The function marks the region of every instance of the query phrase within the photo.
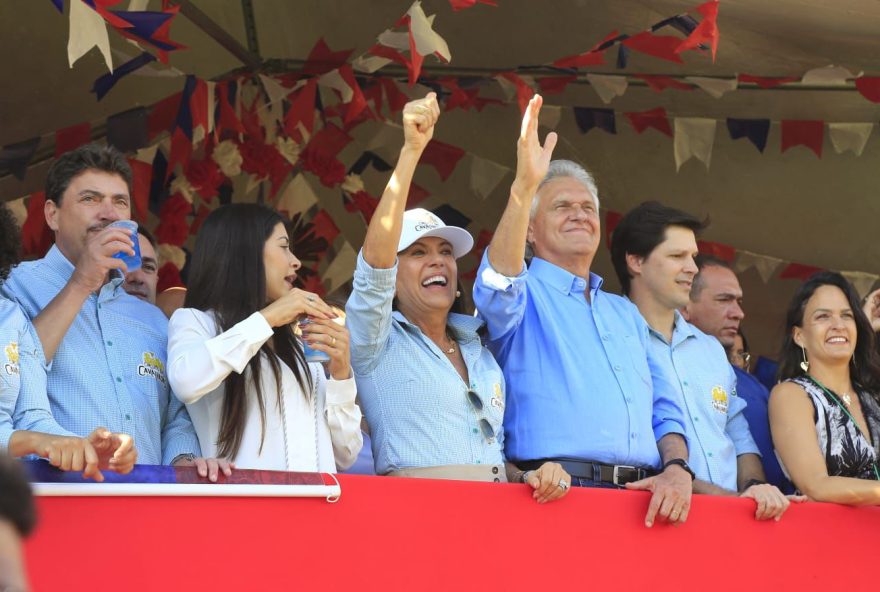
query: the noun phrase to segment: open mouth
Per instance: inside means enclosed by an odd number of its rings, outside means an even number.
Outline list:
[[[289,289],[293,289],[295,285],[296,277],[297,279],[297,274],[294,273],[285,277],[284,280],[288,286]]]
[[[440,275],[434,275],[429,277],[422,281],[422,286],[427,288],[438,287],[446,287],[448,283],[447,277]]]
[[[840,336],[833,336],[826,339],[825,343],[832,345],[844,345],[849,343],[848,337]]]

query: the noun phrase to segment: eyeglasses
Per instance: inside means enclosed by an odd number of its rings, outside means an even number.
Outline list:
[[[734,352],[733,355],[734,358],[742,360],[742,363],[747,371],[750,365],[751,355],[748,351],[741,351],[739,352]]]
[[[482,416],[484,407],[482,400],[478,394],[473,390],[469,389],[467,392],[467,399],[474,410],[480,416],[479,421],[480,428],[489,445],[495,443],[495,432],[488,420]]]

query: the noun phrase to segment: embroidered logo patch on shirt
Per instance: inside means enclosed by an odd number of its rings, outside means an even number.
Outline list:
[[[15,374],[19,374],[19,351],[17,342],[10,342],[4,349],[6,360],[4,367],[5,372],[9,375]]]
[[[138,376],[151,376],[165,385],[166,382],[165,367],[163,362],[152,352],[144,352],[143,357],[143,363],[138,366]]]
[[[712,388],[712,404],[714,409],[719,412],[724,414],[728,413],[729,401],[728,395],[722,386],[719,385]]]
[[[493,388],[494,391],[493,396],[490,401],[491,405],[501,410],[505,409],[504,408],[504,399],[500,383],[494,383]]]

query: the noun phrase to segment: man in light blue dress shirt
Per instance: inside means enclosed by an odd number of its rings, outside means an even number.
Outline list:
[[[684,404],[691,465],[697,477],[693,492],[718,495],[738,495],[756,500],[756,519],[780,519],[790,502],[778,488],[766,483],[758,448],[750,433],[743,411],[747,404],[736,393],[736,378],[720,343],[687,322],[678,310],[688,303],[690,290],[697,271],[695,259],[698,253],[696,235],[705,225],[690,214],[653,202],[646,202],[627,213],[614,230],[611,248],[612,261],[624,292],[635,303],[649,325],[650,347],[677,383]]]
[[[85,435],[96,425],[103,425],[112,431],[132,434],[139,452],[138,462],[148,464],[196,465],[203,476],[217,478],[218,463],[201,459],[199,445],[187,411],[170,390],[166,374],[167,320],[159,309],[127,294],[122,287],[125,265],[116,253],[134,254],[131,233],[126,229],[108,226],[114,221],[129,219],[131,170],[125,158],[114,149],[88,145],[62,155],[53,164],[47,176],[45,218],[55,234],[55,244],[44,258],[17,266],[2,287],[3,295],[17,302],[32,322],[50,366],[47,389],[52,412],[59,425],[76,434]],[[227,464],[219,468],[228,472]]]
[[[505,419],[506,454],[519,468],[531,468],[551,459],[561,463],[576,485],[620,486],[653,491],[645,522],[650,527],[658,517],[674,524],[685,521],[690,504],[693,474],[687,464],[688,454],[684,419],[678,392],[648,348],[648,328],[633,303],[600,290],[602,280],[589,270],[601,240],[597,192],[594,181],[582,167],[568,161],[549,162],[557,136],[549,134],[542,148],[536,130],[541,97],[535,96],[527,108],[518,145],[518,165],[508,204],[480,267],[474,289],[474,301],[488,328],[488,344],[503,369],[509,393]],[[522,265],[527,241],[536,255],[527,269]]]

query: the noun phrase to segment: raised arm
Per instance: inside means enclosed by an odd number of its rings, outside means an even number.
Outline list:
[[[435,93],[431,92],[425,98],[407,103],[403,111],[404,144],[394,171],[387,185],[369,225],[363,248],[363,257],[372,268],[387,269],[392,267],[396,261],[397,249],[402,229],[402,220],[410,187],[414,172],[422,153],[432,138],[435,124],[439,116],[440,112]]]
[[[535,95],[530,102],[523,117],[520,136],[517,143],[517,167],[515,180],[512,185],[508,202],[489,247],[488,256],[489,262],[494,270],[503,275],[511,277],[517,276],[521,272],[525,250],[531,204],[538,187],[547,172],[557,138],[554,132],[548,134],[542,147],[538,137],[538,119],[543,97],[539,95]]]

